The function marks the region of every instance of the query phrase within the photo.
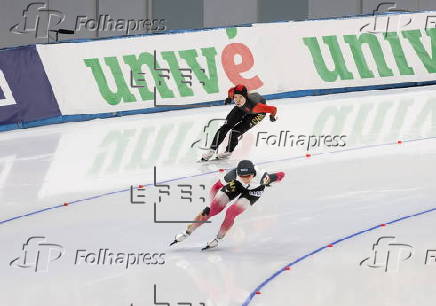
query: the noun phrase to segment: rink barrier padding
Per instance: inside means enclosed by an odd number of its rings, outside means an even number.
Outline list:
[[[10,50],[0,51],[0,126],[7,128],[19,128],[20,122],[27,122],[43,120],[61,115],[58,104],[51,89],[50,83],[44,72],[44,68],[35,46],[28,46]]]
[[[129,115],[147,114],[178,110],[198,108],[198,105],[202,105],[205,107],[220,106],[224,105],[222,100],[218,100],[216,101],[206,102],[197,104],[194,106],[188,106],[174,108],[172,107],[157,107],[153,108],[128,111],[124,111],[112,113],[92,114],[85,114],[58,116],[35,121],[21,122],[10,124],[0,125],[0,132],[18,129],[23,129],[61,123],[89,121],[95,119],[102,119],[118,117]],[[375,86],[365,86],[349,88],[338,88],[325,90],[321,89],[317,90],[305,90],[274,94],[263,96],[268,100],[277,99],[296,98],[308,96],[316,96],[341,93],[362,91],[394,89],[421,86],[425,86],[436,85],[436,81],[430,81],[426,82],[414,82],[395,84],[391,84]]]
[[[245,83],[250,90],[256,90],[268,99],[293,98],[367,90],[376,90],[436,84],[436,58],[431,51],[436,48],[436,29],[433,25],[436,12],[426,11],[422,12],[388,12],[375,15],[364,15],[301,21],[283,21],[189,30],[174,30],[157,33],[97,39],[72,40],[51,44],[41,44],[0,50],[0,131],[35,127],[50,124],[159,112],[202,106],[212,106],[221,105],[229,87],[237,83]],[[395,27],[387,29],[375,29],[375,17],[379,25],[387,21]],[[191,86],[186,85],[186,78],[181,76],[181,69],[190,70]],[[159,104],[164,106],[154,107],[153,97],[155,93]],[[400,22],[400,18],[411,20],[406,26]],[[145,71],[144,80],[137,75]],[[168,74],[163,78],[160,73]]]

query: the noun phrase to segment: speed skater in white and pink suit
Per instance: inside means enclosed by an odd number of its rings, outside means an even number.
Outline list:
[[[183,233],[176,235],[175,240],[169,245],[172,245],[184,240],[195,230],[211,217],[220,213],[230,201],[236,200],[226,211],[226,215],[217,235],[214,239],[210,241],[204,249],[212,248],[218,246],[219,240],[223,238],[233,225],[236,217],[242,213],[256,202],[260,198],[266,187],[272,183],[279,182],[285,177],[285,172],[269,173],[259,170],[250,160],[243,160],[238,163],[236,168],[230,170],[217,181],[211,188],[210,193],[211,201],[210,206],[207,207],[199,214],[194,219],[195,223],[189,224]]]

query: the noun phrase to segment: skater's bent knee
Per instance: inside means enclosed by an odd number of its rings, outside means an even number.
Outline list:
[[[232,126],[228,124],[225,124],[221,126],[218,130],[219,132],[223,132],[227,133],[227,131],[229,131],[232,127]]]
[[[227,209],[226,212],[226,217],[230,217],[233,218],[237,216],[243,212],[245,210],[241,207],[239,207],[235,205],[233,205]]]
[[[210,207],[206,207],[202,212],[202,216],[209,216],[210,214]]]
[[[242,134],[242,131],[234,129],[231,130],[231,134],[233,137],[237,137]]]

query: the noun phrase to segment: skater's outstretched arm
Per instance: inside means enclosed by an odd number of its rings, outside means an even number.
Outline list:
[[[272,173],[269,174],[265,172],[261,180],[261,183],[264,185],[269,186],[270,184],[275,182],[279,182],[284,178],[285,174],[284,172],[280,172]]]
[[[270,115],[270,121],[274,122],[278,119],[276,118],[277,108],[274,106],[268,105],[260,103],[257,103],[252,110],[253,113],[269,113]]]
[[[277,112],[277,108],[274,106],[264,104],[260,103],[257,103],[252,110],[253,113],[268,113],[272,115],[273,116],[275,116]]]

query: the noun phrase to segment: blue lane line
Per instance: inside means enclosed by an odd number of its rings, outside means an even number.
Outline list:
[[[66,207],[64,204],[57,204],[57,205],[50,207],[38,210],[22,215],[14,217],[0,221],[0,225],[22,218],[38,214],[56,208]],[[111,195],[130,191],[130,188],[109,192],[81,199],[75,200],[68,202],[68,206],[84,202]],[[358,150],[377,147],[396,145],[399,145],[395,142],[396,143],[389,143],[372,145],[368,145],[360,147],[353,148],[340,150],[331,152],[311,153],[311,156],[316,156],[325,154],[329,154],[346,152],[352,150]],[[216,170],[184,177],[180,177],[160,182],[157,184],[162,184],[194,177],[204,176],[218,172],[220,170]],[[255,164],[259,165],[268,164],[285,161],[289,161],[306,158],[308,157],[304,156],[296,156],[294,157],[266,161],[257,163]],[[406,140],[402,141],[403,143],[407,142],[427,140],[436,139],[436,136],[432,137],[428,137],[416,139]],[[144,184],[143,186],[152,186],[154,183]],[[396,222],[395,220],[390,223]],[[433,209],[429,210],[432,211]]]
[[[46,208],[35,211],[29,213],[24,215],[25,216],[29,216],[43,212],[49,210],[53,209],[55,207],[49,207],[47,208]]]
[[[12,221],[13,220],[15,220],[23,217],[22,215],[20,216],[18,216],[7,219],[0,222],[0,224],[1,224]]]
[[[278,276],[283,272],[288,271],[284,268],[290,267],[307,258],[315,254],[328,247],[330,244],[334,246],[343,241],[348,240],[357,236],[374,230],[384,226],[381,223],[368,229],[360,231],[330,243],[325,244],[324,246],[313,251],[309,253],[286,265],[279,270],[274,273],[268,278],[266,279],[252,291],[242,305],[242,306],[246,306],[250,304],[253,299],[256,295],[256,292],[258,292],[270,282]],[[404,216],[400,218],[391,221],[383,224],[392,224],[413,217],[419,216],[436,210],[436,206],[435,208],[428,209],[417,213],[413,215]]]

